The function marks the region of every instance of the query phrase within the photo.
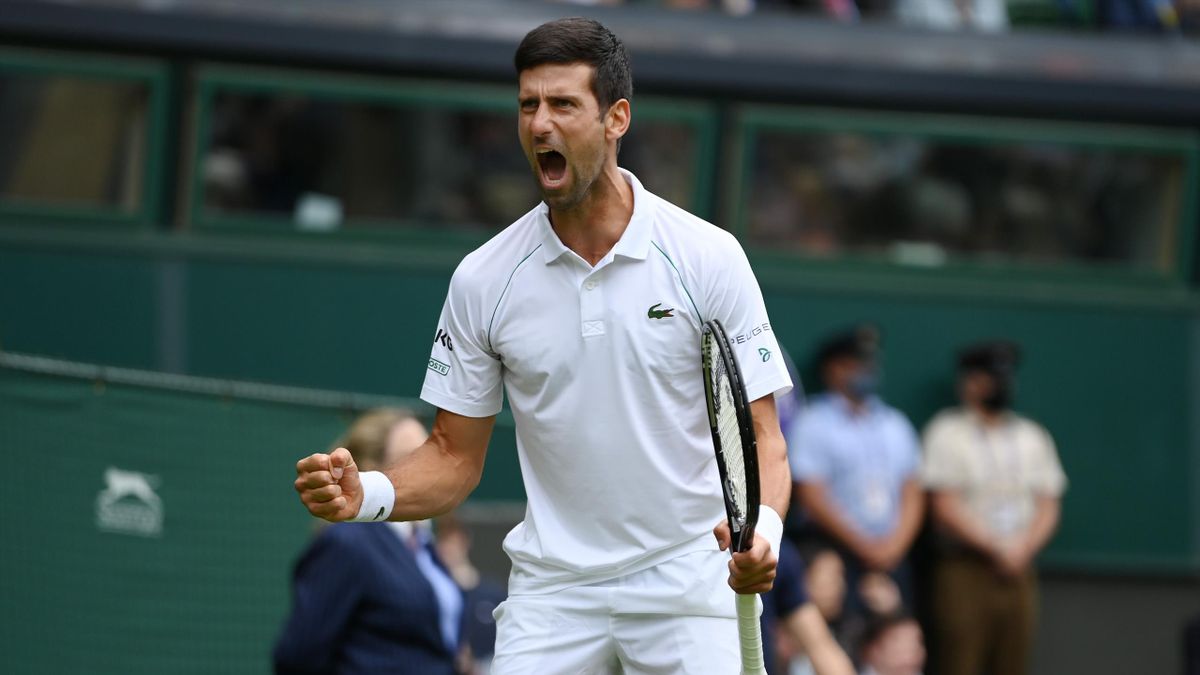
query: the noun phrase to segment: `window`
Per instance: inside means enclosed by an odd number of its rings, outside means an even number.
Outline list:
[[[813,257],[867,257],[914,265],[935,266],[954,261],[1049,266],[1081,264],[1139,270],[1159,274],[1175,274],[1180,263],[1180,225],[1186,217],[1196,177],[1196,141],[1192,134],[1080,124],[1044,125],[1011,121],[874,115],[781,114],[761,110],[748,116],[743,230],[753,245],[787,250]]]
[[[427,229],[487,234],[505,227],[541,200],[518,141],[515,92],[504,89],[307,77],[280,81],[276,78],[208,74],[203,81],[204,129],[197,167],[199,210],[194,219],[204,227],[241,224],[313,231]],[[637,103],[634,127],[622,147],[621,164],[634,171],[649,189],[689,206],[708,191],[697,188],[713,143],[708,111]]]
[[[12,217],[86,218],[90,221],[146,222],[152,217],[157,171],[150,171],[151,157],[157,158],[158,137],[152,131],[161,116],[161,74],[154,66],[124,61],[106,62],[83,56],[50,56],[0,52],[0,153],[0,214]]]

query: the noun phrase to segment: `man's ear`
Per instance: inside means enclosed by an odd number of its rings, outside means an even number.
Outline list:
[[[622,98],[611,105],[605,116],[605,124],[606,138],[609,140],[618,140],[626,134],[629,128],[631,121],[631,110],[629,100]]]

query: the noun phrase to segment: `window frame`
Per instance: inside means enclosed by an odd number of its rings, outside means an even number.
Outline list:
[[[15,202],[0,195],[0,225],[32,224],[58,226],[86,226],[91,229],[151,230],[163,219],[168,121],[169,67],[161,60],[82,52],[3,48],[0,52],[0,72],[26,76],[68,77],[92,80],[142,84],[147,88],[146,122],[143,129],[144,155],[141,160],[140,199],[136,208],[127,212],[118,207],[102,206],[65,205],[30,201]]]
[[[1197,194],[1200,190],[1200,131],[1142,126],[958,114],[855,110],[785,105],[747,105],[737,107],[730,136],[733,146],[730,191],[726,207],[730,228],[744,243],[754,259],[768,267],[767,277],[787,277],[787,270],[833,277],[861,278],[899,277],[917,282],[954,280],[975,286],[999,283],[1023,285],[1053,284],[1102,285],[1149,289],[1186,286],[1194,274],[1197,230]],[[1146,151],[1182,157],[1184,163],[1183,188],[1177,221],[1168,224],[1167,238],[1175,248],[1175,259],[1168,270],[1137,268],[1127,264],[1086,262],[1077,259],[1053,263],[982,261],[950,257],[944,264],[927,266],[903,263],[872,255],[853,252],[827,258],[778,251],[753,243],[749,237],[746,195],[750,194],[755,143],[760,131],[858,133],[874,138],[902,136],[988,146],[1012,142],[1050,143],[1073,146]]]
[[[207,150],[212,129],[212,111],[218,92],[257,94],[299,94],[312,99],[374,104],[416,104],[454,111],[485,111],[517,114],[516,87],[508,86],[291,69],[208,64],[198,67],[194,77],[194,129],[187,167],[186,225],[196,234],[271,234],[296,238],[316,237],[326,241],[377,241],[432,245],[478,245],[500,230],[477,231],[450,230],[416,219],[362,218],[345,219],[359,227],[314,233],[297,229],[291,216],[258,214],[216,215],[207,212],[204,206],[206,197],[201,164]],[[684,207],[701,214],[711,211],[711,197],[715,184],[719,125],[716,105],[693,99],[638,97],[633,101],[634,119],[678,121],[695,129],[698,156],[691,170],[690,204]],[[497,229],[509,223],[494,223]]]

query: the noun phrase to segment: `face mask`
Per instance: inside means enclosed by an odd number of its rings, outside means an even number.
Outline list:
[[[865,399],[875,394],[879,390],[880,378],[876,372],[869,370],[864,370],[853,376],[848,383],[847,387],[851,396],[857,399]]]
[[[995,378],[992,392],[981,401],[984,408],[992,412],[999,412],[1010,408],[1013,402],[1014,384],[1010,378]]]

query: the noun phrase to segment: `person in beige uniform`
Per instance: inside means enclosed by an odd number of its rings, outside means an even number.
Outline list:
[[[1037,582],[1032,560],[1049,541],[1059,522],[1060,500],[1067,482],[1051,437],[1043,426],[1011,410],[1019,350],[1011,343],[997,342],[970,346],[959,355],[959,387],[961,407],[940,412],[928,425],[924,434],[923,482],[931,494],[931,512],[943,550],[934,572],[934,616],[937,633],[935,660],[941,675],[978,675],[986,670],[994,675],[1021,675],[1027,672],[1037,610]]]

